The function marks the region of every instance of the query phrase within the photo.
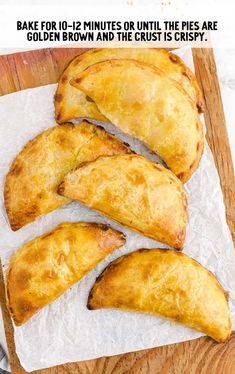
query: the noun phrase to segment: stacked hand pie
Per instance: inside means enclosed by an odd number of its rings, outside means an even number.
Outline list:
[[[59,125],[46,130],[29,142],[14,160],[7,175],[5,185],[5,204],[11,228],[15,231],[32,222],[40,216],[75,200],[144,235],[179,250],[184,246],[188,219],[186,194],[182,183],[187,182],[199,165],[203,150],[203,132],[199,114],[203,109],[201,94],[194,76],[178,57],[162,49],[134,49],[97,49],[86,52],[75,58],[65,70],[60,78],[55,96],[55,116]],[[218,341],[225,341],[231,333],[231,323],[226,295],[213,275],[193,260],[172,250],[146,249],[122,257],[109,265],[97,280],[89,296],[88,309],[113,308],[156,314],[204,332]],[[12,258],[7,275],[7,293],[9,309],[16,325],[22,325],[36,312],[59,297],[72,285],[83,277],[99,262],[114,250],[125,244],[123,234],[103,224],[78,222],[61,224],[52,231],[23,245]],[[131,150],[129,146],[97,125],[90,123],[89,119],[110,122],[126,134],[142,141],[150,151],[159,155],[165,163],[166,167],[153,162]],[[87,118],[76,125],[67,122],[78,117]]]
[[[179,58],[163,50],[153,49],[101,49],[89,51],[75,58],[61,76],[55,97],[55,107],[57,122],[62,123],[74,117],[87,117],[99,120],[110,121],[124,132],[137,138],[144,142],[150,150],[160,155],[167,165],[182,181],[186,182],[197,168],[203,151],[203,134],[202,127],[197,109],[202,110],[202,102],[199,88],[194,76]]]

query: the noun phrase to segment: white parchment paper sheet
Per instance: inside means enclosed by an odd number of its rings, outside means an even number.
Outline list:
[[[4,208],[3,193],[4,178],[13,159],[25,144],[44,129],[54,125],[53,97],[55,84],[12,94],[0,98],[0,181],[1,185],[0,218],[0,251],[5,272],[11,255],[25,242],[53,228],[61,222],[85,220],[90,221],[106,222],[125,233],[127,237],[126,245],[108,257],[92,271],[79,283],[75,285],[56,301],[42,310],[22,327],[15,328],[15,338],[16,350],[22,365],[27,371],[48,367],[71,361],[77,361],[112,355],[194,339],[202,335],[185,327],[153,316],[110,310],[89,311],[86,307],[88,294],[97,276],[110,261],[126,253],[142,247],[163,247],[163,245],[135,233],[74,202],[43,217],[16,232],[12,232],[8,224]],[[185,187],[188,195],[189,207],[189,222],[184,252],[197,260],[213,272],[230,295],[230,307],[234,324],[235,321],[235,256],[233,243],[226,223],[223,199],[218,176],[211,152],[207,145],[199,168]],[[153,160],[157,160],[156,156],[148,154],[145,147],[135,140],[122,134],[109,124],[104,127],[129,143],[135,151],[146,155]],[[193,69],[191,49],[177,51],[189,66]]]

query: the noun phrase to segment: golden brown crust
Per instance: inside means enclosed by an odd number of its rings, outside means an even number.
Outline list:
[[[204,111],[204,106],[202,94],[200,88],[198,84],[195,76],[189,68],[188,68],[180,57],[170,52],[163,49],[164,52],[169,55],[170,60],[180,66],[181,68],[182,75],[184,75],[189,81],[192,87],[192,90],[187,87],[187,85],[179,80],[175,79],[174,79],[173,75],[168,77],[175,80],[180,84],[182,84],[182,86],[187,93],[190,97],[195,103],[199,113],[203,113]]]
[[[125,240],[123,234],[113,229],[107,225],[94,223],[78,222],[80,223],[63,223],[58,226],[52,231],[32,240],[21,247],[11,259],[7,273],[6,288],[8,309],[16,325],[20,326],[33,316],[36,312],[62,295],[66,290],[83,277],[103,259],[114,250],[125,244]]]
[[[163,49],[121,48],[112,49],[106,48],[104,49],[93,49],[85,52],[74,58],[63,72],[60,78],[54,99],[55,109],[55,115],[57,123],[63,123],[76,117],[87,117],[99,120],[108,121],[100,112],[95,103],[91,101],[83,92],[76,90],[70,86],[69,81],[76,78],[77,75],[88,67],[98,62],[111,59],[132,59],[152,65],[160,69],[170,78],[178,82],[186,91],[195,103],[199,111],[203,111],[203,103],[201,93],[195,77],[190,70],[179,57]]]
[[[197,123],[199,138],[196,148],[196,156],[194,160],[190,166],[189,169],[184,172],[177,174],[177,177],[184,183],[185,183],[190,179],[193,174],[197,169],[199,165],[204,149],[204,141],[203,126],[200,120]]]
[[[97,279],[89,295],[87,309],[114,308],[163,316],[168,319],[184,324],[192,328],[200,331],[208,335],[217,341],[222,342],[228,339],[231,333],[231,322],[228,304],[225,293],[213,274],[203,267],[196,261],[181,253],[163,249],[141,249],[121,257],[109,264]]]
[[[154,152],[160,155],[169,167],[183,182],[187,181],[198,166],[203,150],[203,131],[199,116],[192,101],[181,86],[167,77],[158,69],[152,66],[132,60],[121,60],[104,61],[91,66],[78,75],[76,79],[70,83],[81,90],[93,99],[101,112],[114,124],[124,132],[141,140]]]
[[[130,148],[114,136],[106,132],[102,127],[83,121],[79,125],[67,124],[50,128],[37,136],[27,144],[14,160],[6,177],[4,193],[5,205],[11,227],[14,231],[33,221],[39,216],[47,213],[69,202],[69,199],[63,198],[57,194],[57,188],[66,173],[75,168],[85,161],[91,161],[102,155],[111,155],[119,153],[131,153]]]
[[[187,213],[187,201],[183,186],[179,179],[167,169],[160,165],[154,163],[139,155],[117,155],[108,157],[100,157],[93,162],[86,163],[81,166],[75,171],[68,174],[60,185],[58,190],[59,194],[71,199],[77,200],[93,209],[98,211],[126,226],[127,226],[145,235],[174,247],[178,249],[182,249],[185,239],[186,227],[188,218]]]

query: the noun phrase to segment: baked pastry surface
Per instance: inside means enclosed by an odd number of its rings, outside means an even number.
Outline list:
[[[198,113],[193,102],[187,94],[178,83],[169,78],[161,71],[152,66],[133,60],[109,60],[91,66],[79,74],[76,79],[71,81],[73,85],[94,100],[101,113],[124,132],[139,139],[152,151],[160,155],[172,172],[185,182],[189,179],[198,166],[203,150],[203,131]]]
[[[213,274],[203,267],[197,262],[182,253],[160,249],[142,249],[121,257],[111,263],[97,279],[89,295],[88,304],[88,309],[115,308],[130,311],[149,313],[161,316],[186,325],[208,335],[217,341],[222,342],[228,339],[231,333],[231,325],[230,314],[226,295]]]
[[[70,85],[70,80],[76,78],[78,74],[90,66],[102,61],[112,59],[132,59],[152,65],[160,69],[170,78],[175,80],[180,83],[195,103],[199,110],[202,111],[203,107],[201,93],[195,77],[190,70],[179,57],[163,49],[139,48],[106,48],[102,49],[93,49],[83,53],[73,59],[61,75],[54,100],[55,106],[55,115],[57,123],[62,123],[77,117],[89,117],[94,119],[107,121],[107,119],[99,110],[94,102],[81,91],[77,90]]]
[[[111,252],[124,244],[125,240],[122,234],[106,225],[93,223],[80,222],[78,223],[62,223],[53,230],[23,245],[15,254],[11,259],[7,274],[6,285],[8,307],[12,317],[16,325],[21,325],[34,315],[39,310],[59,297],[70,287],[84,276]]]
[[[179,249],[183,248],[185,238],[187,219],[187,201],[182,182],[169,170],[158,164],[152,162],[140,155],[133,154],[131,155],[118,155],[106,157],[100,157],[93,162],[86,163],[73,172],[68,173],[59,187],[58,192],[62,195],[70,199],[77,200],[91,208],[100,212],[124,225],[129,227],[149,237],[162,242]]]
[[[131,153],[131,149],[114,136],[108,133],[103,128],[84,121],[77,125],[67,124],[50,128],[37,136],[25,146],[21,152],[15,158],[6,177],[4,194],[5,200],[5,205],[11,227],[14,231],[33,221],[39,216],[47,213],[58,208],[63,205],[69,203],[68,199],[57,194],[57,189],[65,174],[78,166],[85,161],[91,161],[102,155],[111,155],[121,153]]]

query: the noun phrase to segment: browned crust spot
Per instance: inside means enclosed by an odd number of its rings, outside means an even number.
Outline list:
[[[62,101],[63,99],[63,98],[62,94],[60,94],[56,93],[54,97],[54,100],[58,102],[58,103]]]
[[[169,58],[173,63],[177,63],[182,69],[182,74],[187,77],[190,82],[194,88],[196,96],[196,106],[200,114],[204,112],[204,106],[202,98],[202,94],[200,88],[194,75],[191,71],[178,56],[173,54],[173,53],[165,51],[169,54]]]
[[[10,175],[18,176],[20,175],[23,168],[23,165],[19,165],[21,164],[18,162],[16,162],[13,166],[10,172],[12,174]]]
[[[56,121],[58,121],[59,122],[61,118],[61,114],[62,115],[60,111],[56,116]]]
[[[187,71],[183,71],[182,74],[187,78],[189,79],[187,80],[191,80],[191,76],[190,75]]]
[[[170,55],[169,53],[169,59],[174,63],[178,63],[179,61],[178,57],[175,55],[171,53]]]
[[[182,251],[183,247],[183,244],[185,240],[186,232],[184,229],[182,230],[178,233],[177,238],[179,245],[180,246],[174,248],[177,249],[175,250]]]
[[[15,275],[15,284],[17,288],[22,290],[26,289],[29,284],[30,280],[32,276],[32,274],[26,269],[20,269]]]
[[[205,109],[204,108],[204,104],[202,99],[198,99],[197,104],[197,108],[199,112],[199,113],[203,113]]]
[[[65,189],[65,182],[62,182],[58,187],[57,192],[58,194],[63,196]]]
[[[61,79],[61,83],[63,84],[67,83],[68,79],[69,78],[65,75],[63,75]]]
[[[192,175],[197,169],[203,153],[204,147],[203,132],[202,125],[200,121],[197,121],[197,129],[200,134],[200,139],[197,144],[196,149],[197,154],[195,159],[191,165],[190,165],[189,169],[184,172],[177,174],[177,177],[184,183],[188,181]]]
[[[94,103],[94,100],[87,95],[86,94],[86,99],[89,103],[90,102]]]

